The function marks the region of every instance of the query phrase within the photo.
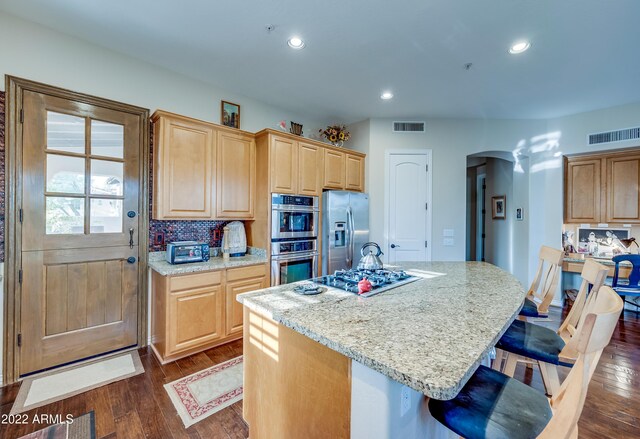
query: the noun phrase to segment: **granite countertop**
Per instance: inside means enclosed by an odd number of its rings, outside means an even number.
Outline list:
[[[238,295],[238,302],[348,357],[428,396],[438,399],[451,399],[457,394],[519,312],[526,292],[514,277],[496,266],[481,262],[430,262],[426,263],[400,263],[401,267],[424,278],[365,299],[330,287],[322,294],[308,296],[298,295],[292,291],[294,283]]]
[[[149,253],[149,257],[148,266],[163,276],[171,276],[175,275],[233,268],[252,265],[263,264],[268,262],[268,258],[266,254],[266,250],[253,247],[248,247],[247,255],[240,257],[232,257],[226,260],[221,257],[211,257],[209,261],[204,262],[177,264],[173,265],[165,261],[165,252],[153,252]]]

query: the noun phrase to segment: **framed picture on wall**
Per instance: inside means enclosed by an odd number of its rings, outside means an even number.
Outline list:
[[[221,124],[227,126],[240,129],[240,105],[225,101],[221,101]]]
[[[492,196],[492,219],[506,219],[506,198],[505,194],[500,196]]]

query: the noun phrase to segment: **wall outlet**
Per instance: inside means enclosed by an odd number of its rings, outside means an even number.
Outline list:
[[[164,245],[165,237],[165,236],[164,232],[160,231],[154,233],[154,240],[153,244],[157,246],[160,245],[158,246]]]
[[[453,238],[444,238],[443,241],[443,246],[454,246],[455,244],[455,242]]]
[[[410,389],[406,386],[402,386],[401,393],[401,399],[400,408],[401,410],[400,415],[403,416],[410,410],[411,406]]]

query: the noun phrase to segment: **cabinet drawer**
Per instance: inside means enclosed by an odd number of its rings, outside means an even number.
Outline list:
[[[209,272],[179,276],[173,276],[170,280],[170,289],[172,292],[190,289],[202,288],[206,286],[217,285],[222,282],[222,271],[212,271],[214,272]]]
[[[227,270],[227,281],[231,282],[231,281],[250,278],[256,277],[265,276],[267,271],[265,264],[236,268],[230,269]]]

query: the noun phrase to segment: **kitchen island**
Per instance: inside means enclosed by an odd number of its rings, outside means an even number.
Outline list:
[[[292,438],[302,437],[375,438],[448,437],[450,433],[431,418],[426,407],[427,398],[450,399],[456,395],[518,313],[526,292],[513,276],[490,264],[478,262],[401,263],[410,274],[420,276],[419,280],[365,299],[354,294],[330,288],[318,295],[302,296],[293,292],[293,285],[279,286],[240,295],[238,299],[244,306],[244,341],[245,381],[244,416],[249,425],[252,439],[267,437]]]

